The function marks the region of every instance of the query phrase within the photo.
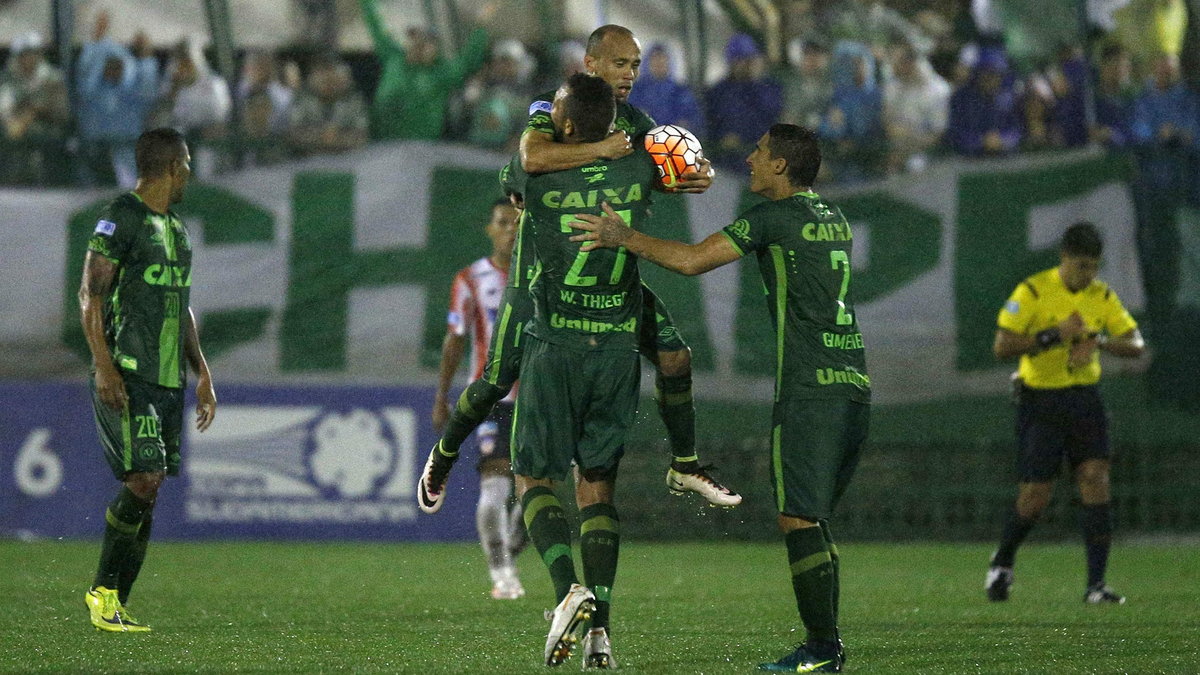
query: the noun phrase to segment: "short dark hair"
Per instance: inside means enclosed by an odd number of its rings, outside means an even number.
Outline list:
[[[497,198],[493,203],[491,208],[494,209],[497,207],[505,206],[506,207],[513,207],[512,203],[508,197],[503,197],[501,198]]]
[[[186,140],[182,133],[175,129],[167,127],[160,127],[142,133],[136,142],[135,157],[138,178],[154,178],[162,176],[168,172],[173,162],[183,156]]]
[[[586,55],[595,56],[598,50],[600,45],[608,35],[623,35],[632,38],[633,34],[631,30],[626,27],[614,24],[606,24],[595,29],[590,35],[587,42],[585,51]]]
[[[608,134],[616,114],[616,104],[612,87],[601,78],[581,73],[574,73],[565,84],[566,94],[562,100],[565,118],[572,121],[582,139],[586,142],[602,141]]]
[[[1080,257],[1100,258],[1102,254],[1103,242],[1099,231],[1091,222],[1081,221],[1070,226],[1063,234],[1060,245],[1061,254]]]
[[[787,177],[792,185],[797,186],[812,187],[820,168],[822,157],[816,133],[809,128],[792,124],[778,123],[771,126],[769,132],[768,149],[772,158],[784,158],[787,162]]]

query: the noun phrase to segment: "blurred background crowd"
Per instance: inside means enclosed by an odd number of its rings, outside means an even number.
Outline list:
[[[827,143],[826,181],[846,183],[923,170],[944,156],[997,156],[1097,144],[1141,153],[1146,181],[1173,188],[1200,141],[1195,38],[1198,27],[1188,0],[785,0],[739,3],[709,1],[660,5],[695,5],[701,32],[708,14],[728,19],[729,35],[704,35],[714,54],[695,54],[704,41],[681,39],[679,30],[635,28],[643,47],[641,74],[630,100],[661,123],[677,123],[695,132],[717,165],[736,172],[757,138],[776,120],[814,127]],[[531,99],[583,67],[585,29],[576,35],[548,3],[412,3],[395,0],[290,0],[305,26],[293,43],[266,48],[232,46],[230,58],[220,59],[220,44],[205,31],[173,44],[156,44],[145,29],[117,36],[110,27],[117,5],[74,4],[69,34],[57,26],[27,28],[8,43],[0,83],[0,183],[43,185],[131,185],[134,178],[132,142],[144,128],[170,124],[194,140],[196,172],[203,177],[234,168],[315,154],[344,152],[379,139],[440,140],[502,150],[515,149]],[[343,48],[343,34],[364,30],[369,42]],[[513,24],[535,25],[538,30],[513,31]],[[612,18],[597,10],[592,23]]]

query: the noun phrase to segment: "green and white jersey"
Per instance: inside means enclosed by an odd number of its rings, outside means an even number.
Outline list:
[[[851,228],[839,208],[825,204],[816,193],[807,192],[754,206],[722,231],[742,255],[756,252],[767,298],[769,312],[776,330],[776,399],[846,398],[869,404],[870,388],[862,336],[857,323],[851,291]]]
[[[525,215],[514,260],[529,261],[531,244],[538,269],[530,288],[536,312],[526,331],[550,343],[581,349],[636,349],[642,293],[636,258],[622,248],[580,252],[581,244],[568,239],[579,232],[569,225],[577,214],[601,214],[601,204],[606,201],[630,227],[642,228],[648,213],[650,187],[656,176],[655,165],[641,148],[619,160],[602,160],[574,169],[530,176],[525,185]]]
[[[163,387],[181,388],[186,380],[183,352],[183,315],[188,310],[191,281],[192,249],[185,225],[175,213],[157,214],[134,193],[126,193],[109,204],[97,224],[88,245],[89,250],[108,259],[118,266],[116,285],[105,306],[105,336],[118,370]]]
[[[650,116],[627,102],[616,102],[616,114],[614,122],[615,129],[625,131],[634,142],[635,147],[639,145],[638,141],[656,124]],[[537,97],[529,107],[529,117],[526,129],[553,135],[555,133],[550,114],[552,104],[556,91],[551,91]]]

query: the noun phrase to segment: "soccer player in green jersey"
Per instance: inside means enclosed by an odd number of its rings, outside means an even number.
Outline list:
[[[179,474],[186,362],[197,375],[196,429],[206,431],[215,417],[216,397],[189,303],[191,280],[192,247],[185,224],[169,207],[182,199],[190,174],[190,152],[180,132],[161,127],[141,134],[135,149],[138,180],[135,190],[117,198],[107,206],[89,241],[79,293],[82,325],[92,358],[91,391],[97,429],[109,465],[122,486],[106,510],[104,537],[95,581],[85,597],[93,625],[102,631],[145,632],[151,628],[130,615],[125,604],[146,555],[157,492],[165,476]]]
[[[608,24],[595,30],[589,38],[585,60],[586,70],[612,86],[616,99],[615,130],[594,142],[565,143],[559,138],[550,114],[554,91],[538,97],[530,107],[530,119],[520,145],[520,168],[531,175],[577,169],[600,160],[615,160],[629,155],[655,123],[650,117],[626,101],[637,77],[641,60],[639,44],[627,28]],[[646,285],[642,285],[644,317],[640,323],[640,351],[656,367],[656,401],[667,431],[673,459],[665,480],[671,494],[698,493],[715,506],[731,507],[741,503],[741,496],[714,480],[707,467],[701,466],[695,447],[695,413],[692,395],[691,353],[663,303]],[[443,434],[430,455],[418,486],[418,504],[423,511],[433,513],[441,508],[446,480],[462,443],[512,387],[520,367],[522,351],[521,334],[533,311],[525,286],[536,262],[532,256],[516,256],[498,315],[484,377],[470,384],[460,397]],[[703,159],[698,171],[681,176],[678,191],[699,193],[710,187],[713,175],[710,164]],[[516,251],[522,249],[519,233]]]
[[[644,227],[656,170],[644,149],[620,159],[594,162],[577,169],[530,176],[524,185],[523,239],[538,261],[537,275],[529,286],[536,312],[525,329],[525,346],[520,369],[521,391],[514,415],[512,466],[530,538],[546,564],[559,602],[552,615],[544,653],[547,665],[558,665],[568,658],[590,617],[591,629],[584,638],[585,667],[615,668],[608,632],[610,602],[619,549],[619,515],[612,502],[617,470],[637,407],[639,374],[638,343],[643,299],[636,259],[619,249],[585,253],[568,240],[573,231],[568,224],[579,210],[599,213],[601,199],[608,198],[625,227]],[[611,86],[599,78],[576,73],[556,95],[551,115],[564,143],[602,139],[613,122],[614,102]],[[580,547],[584,584],[579,584],[571,549],[571,532],[554,487],[570,474],[575,465],[575,497],[580,513]]]
[[[747,210],[733,223],[695,245],[657,239],[625,226],[609,204],[600,216],[582,213],[573,227],[586,231],[570,239],[584,242],[580,255],[606,248],[622,250],[688,276],[703,273],[754,252],[767,293],[768,311],[776,331],[776,380],[771,435],[773,484],[780,527],[784,535],[798,612],[807,632],[807,641],[776,662],[761,664],[760,669],[795,672],[840,672],[844,657],[837,629],[838,556],[827,524],[856,467],[869,425],[870,382],[866,371],[864,348],[850,292],[852,229],[838,208],[827,203],[811,188],[820,166],[821,153],[814,132],[791,124],[776,124],[761,138],[748,158],[751,190],[771,200]]]

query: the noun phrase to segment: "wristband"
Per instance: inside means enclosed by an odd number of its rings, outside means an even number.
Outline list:
[[[1061,334],[1060,329],[1056,327],[1052,327],[1036,333],[1035,340],[1037,345],[1040,350],[1044,350],[1061,343]]]

